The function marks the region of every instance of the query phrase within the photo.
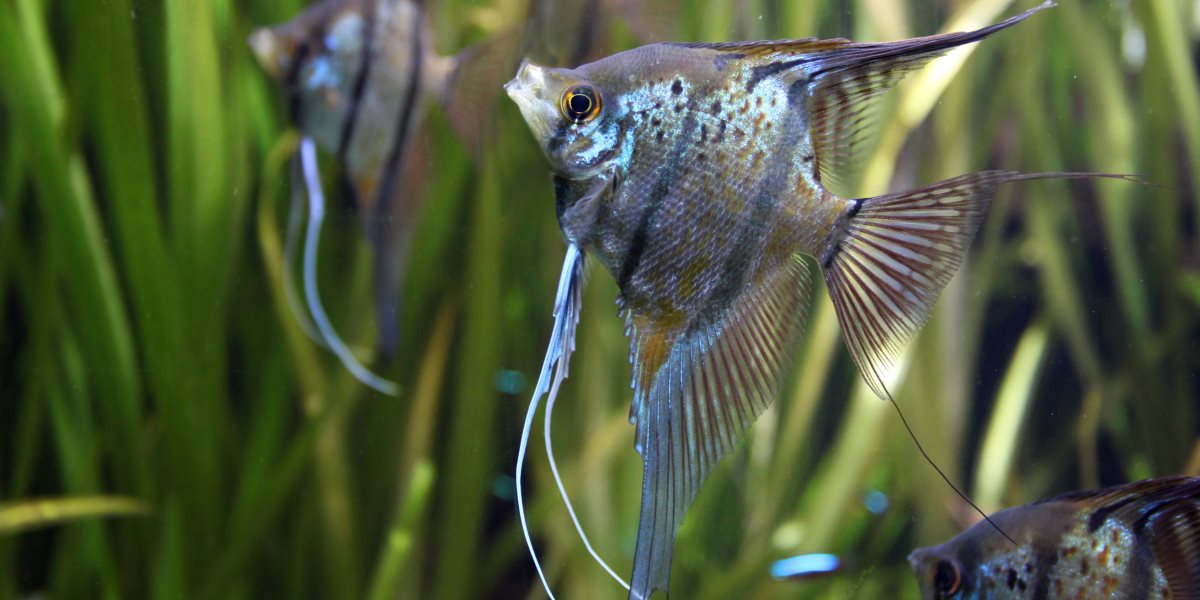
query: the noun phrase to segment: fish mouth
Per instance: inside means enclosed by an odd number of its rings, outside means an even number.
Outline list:
[[[260,65],[270,76],[276,79],[282,79],[283,64],[286,60],[286,49],[279,38],[271,28],[264,27],[253,30],[247,40],[253,54]]]
[[[536,131],[540,132],[546,124],[544,95],[546,87],[546,69],[538,65],[531,63],[527,59],[522,61],[514,78],[504,85],[504,89],[507,94],[518,106],[527,123]]]
[[[535,104],[540,91],[545,87],[545,69],[537,65],[530,63],[528,59],[524,59],[519,67],[516,76],[504,85],[504,89],[510,98],[522,108],[523,112],[526,107]]]

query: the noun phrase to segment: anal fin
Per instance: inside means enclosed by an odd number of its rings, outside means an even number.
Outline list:
[[[631,599],[647,599],[656,590],[668,591],[675,536],[687,510],[708,475],[724,456],[731,452],[747,428],[777,395],[786,371],[793,362],[802,335],[809,294],[809,279],[806,266],[795,257],[740,295],[719,322],[692,329],[667,340],[652,324],[635,326],[632,331],[635,366],[635,396],[633,410],[638,450],[644,462],[642,501],[630,594]],[[660,364],[651,375],[646,373],[647,361]],[[637,324],[636,312],[630,318]]]

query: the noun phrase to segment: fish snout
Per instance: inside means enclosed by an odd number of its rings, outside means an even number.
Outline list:
[[[513,79],[504,84],[503,88],[507,94],[515,100],[515,97],[521,84],[521,78],[530,63],[527,58],[522,60]]]
[[[550,95],[547,89],[547,69],[543,67],[524,60],[518,69],[516,76],[504,86],[506,93],[517,105],[523,117],[537,138],[544,141],[546,137],[552,134],[558,114],[557,104],[549,99]]]
[[[272,77],[276,79],[281,79],[287,68],[291,58],[289,54],[290,49],[285,46],[272,28],[266,27],[260,27],[252,31],[247,40],[253,54],[262,68]]]
[[[545,68],[532,63],[528,59],[524,59],[520,65],[514,78],[504,85],[505,91],[512,99],[520,104],[523,98],[529,101],[533,100],[545,86]]]

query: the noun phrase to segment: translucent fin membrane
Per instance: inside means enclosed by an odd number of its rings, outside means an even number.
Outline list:
[[[652,322],[639,323],[639,314],[630,312],[634,365],[636,445],[644,464],[642,498],[630,599],[648,599],[655,590],[668,591],[674,542],[685,513],[712,469],[734,448],[746,430],[777,395],[785,372],[793,362],[803,331],[810,285],[806,266],[796,257],[741,293],[718,322],[693,328],[672,339]],[[648,372],[661,348],[668,354],[655,372]]]
[[[397,384],[378,376],[362,365],[354,356],[335,331],[321,303],[318,291],[316,265],[319,243],[319,236],[324,214],[324,199],[319,178],[315,148],[311,138],[306,137],[301,141],[300,152],[304,177],[310,200],[310,216],[306,235],[303,262],[303,272],[305,297],[320,335],[343,364],[360,382],[382,393],[394,396],[399,394]]]

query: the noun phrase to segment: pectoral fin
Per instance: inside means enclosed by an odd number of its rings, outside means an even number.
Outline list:
[[[742,294],[719,322],[673,336],[651,323],[638,323],[638,314],[630,314],[633,351],[635,358],[633,420],[636,426],[636,446],[644,462],[643,491],[630,598],[647,599],[656,590],[668,591],[674,539],[686,511],[709,473],[735,446],[747,428],[774,399],[801,339],[808,301],[809,280],[806,266],[796,257]]]

